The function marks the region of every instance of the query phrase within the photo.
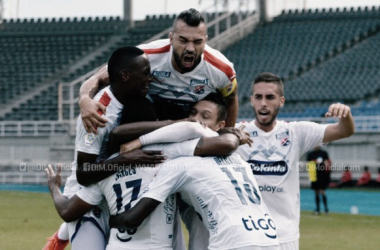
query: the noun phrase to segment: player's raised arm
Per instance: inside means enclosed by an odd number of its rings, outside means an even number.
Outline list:
[[[116,127],[112,130],[110,134],[109,139],[107,146],[107,150],[110,155],[116,152],[119,152],[120,146],[123,144],[134,140],[140,136],[146,134],[163,127],[172,124],[177,121],[167,120],[165,121],[154,121],[142,122],[128,123],[120,125]]]
[[[232,154],[237,148],[240,145],[246,144],[251,145],[252,141],[248,133],[243,131],[243,127],[238,129],[232,128],[227,130],[223,130],[223,131],[219,136],[215,137],[202,137],[199,141],[194,151],[194,156],[226,156]]]
[[[229,127],[234,127],[235,125],[238,114],[238,100],[237,83],[234,91],[229,96],[225,97],[227,105],[227,109],[226,126]]]
[[[139,128],[136,128],[136,133],[134,133],[133,128],[128,132],[125,126],[122,132],[114,134],[112,140],[116,139],[120,143],[116,143],[116,145],[122,144],[120,140],[127,141],[126,139],[136,138],[137,135],[141,135],[139,138],[127,143],[123,144],[120,148],[122,152],[128,152],[137,148],[148,145],[159,143],[163,143],[180,142],[204,136],[213,136],[217,135],[216,133],[207,128],[203,125],[195,122],[182,121],[163,127],[159,128],[147,134],[141,133],[144,129],[144,125]],[[114,151],[116,148],[112,146]]]
[[[55,207],[58,213],[62,219],[66,222],[71,222],[77,220],[87,212],[91,210],[95,206],[85,202],[75,195],[70,198],[66,198],[62,193],[60,189],[62,182],[60,174],[61,168],[59,165],[56,174],[50,164],[45,170],[46,176],[47,176],[49,189],[54,202]]]
[[[110,84],[107,70],[107,66],[103,66],[99,71],[84,82],[80,89],[79,98],[79,104],[81,112],[81,116],[83,120],[83,124],[87,132],[92,132],[97,133],[97,127],[104,127],[107,120],[97,113],[100,109],[104,115],[106,112],[105,106],[99,102],[95,101],[92,99],[101,87],[106,86]]]
[[[344,138],[351,136],[355,132],[355,127],[353,117],[349,106],[339,103],[335,103],[330,106],[325,116],[328,117],[334,117],[339,119],[338,123],[328,125],[325,131],[323,142],[325,143]]]

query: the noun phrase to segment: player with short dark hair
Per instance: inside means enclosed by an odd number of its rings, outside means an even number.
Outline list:
[[[321,125],[313,122],[292,122],[288,123],[277,119],[277,115],[286,102],[283,92],[283,84],[280,78],[271,73],[263,73],[258,75],[252,84],[251,104],[253,108],[255,119],[250,122],[241,124],[246,125],[246,131],[250,133],[253,143],[253,147],[240,146],[236,152],[249,163],[256,178],[264,200],[277,226],[280,249],[298,249],[300,212],[300,197],[298,164],[301,156],[309,150],[318,145],[350,136],[354,133],[354,123],[350,108],[346,105],[338,103],[331,104],[325,115],[327,117],[334,117],[339,119],[339,123]]]
[[[106,108],[106,113],[100,112],[100,115],[106,117],[109,121],[106,126],[98,129],[98,134],[91,133],[87,133],[83,126],[82,119],[78,118],[75,145],[75,158],[72,164],[72,173],[67,179],[63,195],[67,197],[73,196],[79,188],[77,178],[87,182],[87,168],[101,168],[102,164],[129,164],[137,162],[142,163],[146,162],[161,163],[165,158],[157,151],[136,151],[123,154],[111,160],[107,161],[107,154],[106,147],[109,134],[115,126],[119,124],[119,117],[124,106],[128,100],[145,98],[149,85],[152,80],[150,72],[150,65],[144,51],[136,47],[123,47],[114,51],[109,60],[108,72],[112,80],[111,85],[103,89],[95,96],[95,100],[101,102]],[[83,216],[77,221],[67,224],[63,224],[60,229],[49,240],[43,249],[63,249],[68,243],[69,238],[72,245],[72,249],[83,249],[90,246],[94,249],[104,249],[107,240],[108,222],[107,209],[102,209],[102,214],[90,212]],[[93,235],[92,244],[88,242],[88,235]],[[132,73],[129,69],[134,69]]]

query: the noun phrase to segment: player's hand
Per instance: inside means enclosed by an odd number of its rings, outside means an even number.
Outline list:
[[[57,173],[55,173],[55,172],[50,164],[49,164],[45,171],[46,177],[47,175],[49,189],[51,190],[55,187],[59,187],[62,185],[62,181],[60,173],[61,173],[61,165],[59,164],[57,168]]]
[[[239,139],[240,145],[247,144],[250,146],[251,146],[253,141],[250,137],[248,132],[244,131],[245,126],[243,125],[242,124],[239,128],[231,127],[226,127],[219,130],[218,131],[219,134],[223,134],[227,133],[234,134]]]
[[[105,115],[106,113],[106,107],[102,104],[88,97],[85,96],[80,99],[79,103],[84,127],[88,133],[94,132],[93,133],[97,134],[97,128],[100,127],[104,127],[107,120],[96,112],[99,110]]]
[[[245,125],[242,125],[237,129],[240,130],[241,137],[240,141],[240,145],[247,144],[248,144],[250,148],[251,147],[253,142],[252,138],[251,138],[249,133],[245,131],[244,132]]]
[[[142,143],[141,143],[140,139],[136,139],[134,140],[129,142],[121,145],[120,148],[120,154],[125,153],[131,151],[135,149],[138,149],[142,147]]]
[[[119,156],[124,164],[139,164],[137,165],[143,164],[154,167],[157,165],[155,164],[160,164],[166,160],[166,158],[161,151],[147,150],[135,149],[135,150],[124,153]]]
[[[326,112],[325,117],[332,117],[341,119],[342,118],[346,118],[351,112],[350,107],[344,104],[339,103],[335,103],[330,105],[328,111]]]

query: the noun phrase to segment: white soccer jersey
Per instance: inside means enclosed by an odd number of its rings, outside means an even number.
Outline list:
[[[158,170],[158,167],[144,167],[138,168],[134,167],[130,167],[125,170],[120,171],[94,185],[87,187],[80,187],[80,190],[75,194],[80,198],[86,202],[93,205],[99,205],[104,196],[106,198],[111,215],[119,214],[133,206],[139,201],[143,192],[147,187]],[[159,205],[151,215],[135,230],[122,230],[111,228],[110,237],[107,250],[120,249],[172,249],[173,225],[174,216],[176,211],[176,202],[174,194]],[[145,147],[146,150],[162,150],[168,158],[177,157],[187,153],[191,155],[200,138],[184,142],[171,144],[157,144]]]
[[[162,98],[196,102],[202,99],[208,94],[212,92],[216,92],[216,89],[220,90],[225,97],[231,94],[236,89],[236,74],[232,63],[223,55],[218,51],[206,45],[201,61],[193,71],[182,74],[173,68],[171,61],[173,49],[170,43],[169,39],[161,39],[147,44],[143,44],[138,46],[146,53],[150,62],[152,74],[162,82],[154,82],[150,83],[149,94],[160,96]]]
[[[204,224],[210,232],[209,249],[233,249],[252,246],[278,246],[276,227],[274,222],[271,218],[258,190],[258,186],[251,172],[249,165],[236,154],[226,157],[181,157],[167,162],[161,165],[157,174],[150,185],[148,190],[143,196],[163,202],[168,195],[179,192],[183,200],[194,208],[197,213],[201,215]]]
[[[106,148],[108,141],[108,137],[113,128],[119,124],[121,112],[122,112],[123,106],[114,96],[108,86],[97,93],[97,94],[93,99],[103,104],[106,108],[106,115],[102,116],[108,120],[105,127],[98,127],[98,134],[91,133],[87,133],[83,125],[81,117],[78,117],[76,131],[75,147],[74,160],[72,164],[72,172],[66,181],[64,191],[64,195],[69,197],[76,193],[79,187],[76,176],[77,162],[77,155],[78,151],[86,153],[91,154],[99,155],[97,159],[98,162],[106,160],[107,154]]]
[[[299,240],[300,203],[299,171],[298,170],[299,158],[305,153],[317,145],[322,144],[325,130],[328,125],[321,125],[310,122],[295,122],[287,123],[283,121],[277,121],[274,129],[268,133],[261,130],[252,122],[246,123],[236,124],[236,128],[243,124],[245,125],[245,130],[250,133],[253,143],[252,147],[245,145],[240,146],[236,151],[240,156],[250,164],[254,175],[257,181],[265,203],[269,209],[270,213],[277,225],[278,237],[280,243]]]
[[[112,216],[123,212],[136,204],[140,198],[142,193],[151,181],[158,169],[149,167],[143,168],[130,167],[113,175],[102,181],[89,187],[82,188],[77,194],[80,198],[90,204],[98,205],[103,198],[103,194],[107,201]],[[116,249],[172,249],[173,221],[175,212],[176,204],[174,196],[170,196],[161,204],[155,210],[137,229],[129,230],[111,228],[109,242],[107,246],[107,250]]]

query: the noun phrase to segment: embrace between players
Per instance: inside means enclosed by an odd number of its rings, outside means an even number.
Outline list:
[[[298,249],[300,208],[298,161],[303,154],[315,146],[352,135],[355,129],[349,106],[337,103],[330,106],[326,115],[340,119],[335,124],[323,125],[310,122],[295,122],[287,123],[277,120],[277,114],[285,102],[283,84],[278,77],[270,73],[263,73],[257,76],[252,84],[251,102],[255,119],[248,123],[235,124],[238,111],[237,84],[233,65],[219,52],[206,45],[207,37],[206,26],[200,13],[192,8],[180,13],[174,22],[169,39],[159,40],[149,44],[117,49],[111,56],[106,66],[82,85],[80,102],[82,117],[78,118],[73,172],[66,182],[63,195],[60,190],[61,180],[58,169],[57,175],[50,166],[46,171],[50,190],[58,213],[66,221],[43,249],[63,249],[70,240],[73,249],[184,249],[180,220],[184,222],[190,234],[189,249],[256,249]]]

